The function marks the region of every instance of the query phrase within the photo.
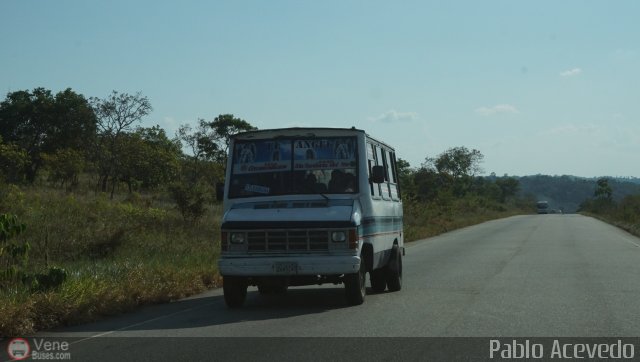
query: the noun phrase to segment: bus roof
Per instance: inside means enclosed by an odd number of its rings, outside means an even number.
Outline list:
[[[306,137],[329,136],[334,136],[338,133],[344,135],[352,135],[363,134],[368,138],[373,140],[391,149],[394,148],[383,142],[378,140],[368,135],[365,131],[354,127],[348,128],[311,127],[293,127],[287,128],[266,129],[242,132],[231,137],[234,139],[243,140],[260,139],[264,139],[280,137]]]

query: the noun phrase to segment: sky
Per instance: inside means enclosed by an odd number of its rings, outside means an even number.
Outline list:
[[[8,92],[44,87],[55,93],[69,88],[87,97],[106,97],[113,91],[132,94],[139,92],[150,100],[154,110],[142,120],[141,126],[161,125],[171,137],[181,124],[195,125],[198,119],[212,120],[219,114],[232,114],[261,129],[291,127],[356,127],[396,148],[397,155],[415,167],[455,146],[478,150],[484,155],[483,174],[606,176],[640,176],[640,0],[599,1],[549,0],[527,1],[446,1],[254,0],[178,1],[0,0],[0,88],[3,100]]]

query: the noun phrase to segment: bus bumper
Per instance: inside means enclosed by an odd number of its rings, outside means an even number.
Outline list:
[[[308,256],[302,257],[285,256],[281,257],[222,257],[218,263],[221,276],[245,276],[249,277],[262,276],[313,275],[336,275],[357,273],[360,267],[361,259],[359,256]]]

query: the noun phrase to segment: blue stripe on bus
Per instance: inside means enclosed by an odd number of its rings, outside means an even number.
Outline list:
[[[403,231],[402,230],[403,217],[373,217],[363,219],[359,228],[358,232],[359,236],[364,237],[368,237],[380,234],[394,233]]]

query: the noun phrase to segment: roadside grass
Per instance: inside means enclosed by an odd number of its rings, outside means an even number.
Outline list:
[[[640,213],[636,218],[636,222],[630,222],[626,220],[622,220],[613,216],[609,215],[605,215],[589,212],[581,212],[582,215],[593,217],[597,219],[619,228],[626,231],[635,236],[640,237]]]
[[[603,215],[595,213],[589,212],[581,212],[580,214],[587,216],[590,216],[601,221],[619,228],[635,236],[640,237],[640,215],[638,215],[638,222],[632,223],[620,220],[615,218],[610,215]]]
[[[79,324],[132,310],[141,305],[169,302],[222,285],[216,262],[219,255],[219,222],[221,218],[220,204],[208,205],[209,211],[199,222],[186,223],[164,194],[144,195],[134,193],[111,201],[106,195],[87,192],[73,194],[41,186],[31,188],[8,185],[0,190],[0,213],[14,213],[28,229],[18,237],[31,245],[28,263],[22,267],[25,271],[35,273],[54,267],[64,268],[68,277],[59,287],[38,291],[19,283],[10,288],[0,290],[0,337],[19,336],[54,327]],[[528,212],[513,205],[497,204],[479,196],[462,199],[437,200],[427,204],[408,201],[404,202],[405,240],[409,242],[489,220]]]
[[[615,203],[609,200],[598,199],[585,202],[581,214],[593,217],[622,229],[636,236],[640,237],[640,195],[628,195],[619,202]]]
[[[478,197],[469,197],[471,198],[449,200],[442,202],[422,203],[409,201],[404,203],[404,225],[405,241],[409,242],[435,236],[446,232],[492,220],[515,215],[530,214],[532,210],[515,202],[506,204],[501,204]]]
[[[137,306],[154,303],[163,303],[179,299],[205,290],[218,285],[218,281],[212,268],[198,267],[191,264],[173,263],[169,265],[163,263],[119,263],[113,262],[94,265],[74,266],[69,267],[70,276],[57,290],[33,293],[28,290],[21,290],[1,294],[0,299],[0,327],[3,336],[11,336],[24,335],[35,331],[63,325],[71,325],[94,321],[104,316],[113,315],[133,310]]]
[[[17,214],[21,222],[27,224],[27,230],[18,237],[32,245],[28,262],[23,268],[29,272],[38,272],[53,266],[64,268],[68,277],[59,287],[44,291],[34,291],[25,285],[18,284],[0,291],[0,336],[18,336],[61,325],[71,325],[96,320],[103,316],[121,313],[145,304],[166,302],[179,299],[221,285],[216,263],[219,248],[218,225],[221,209],[219,205],[210,205],[207,215],[199,222],[186,224],[179,213],[171,207],[155,207],[153,200],[138,195],[113,202],[103,195],[74,195],[56,190],[39,188],[19,188],[12,186],[0,197],[0,213],[8,212]]]

